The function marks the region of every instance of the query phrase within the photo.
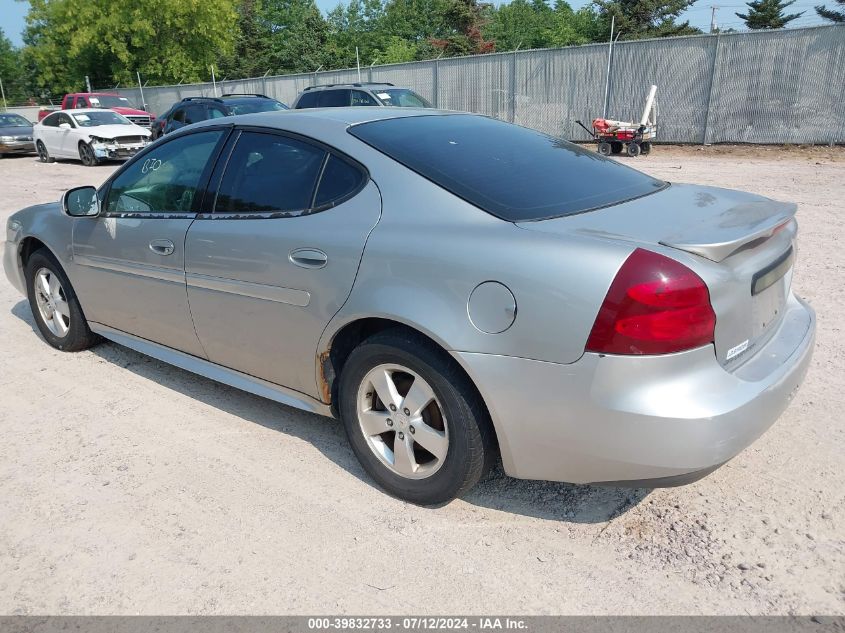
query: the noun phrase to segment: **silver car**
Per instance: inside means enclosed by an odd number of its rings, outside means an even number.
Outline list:
[[[428,110],[342,108],[247,115],[202,123],[162,139],[139,153],[98,189],[83,187],[66,192],[61,202],[26,208],[8,219],[4,266],[9,280],[28,297],[38,328],[48,343],[67,352],[85,349],[103,337],[174,365],[294,407],[341,418],[356,456],[373,479],[394,495],[421,504],[442,503],[472,488],[499,456],[508,475],[521,478],[638,486],[676,485],[699,478],[735,456],[774,423],[802,382],[814,348],[815,312],[791,291],[796,235],[795,206],[730,190],[662,182],[575,145],[487,117]]]

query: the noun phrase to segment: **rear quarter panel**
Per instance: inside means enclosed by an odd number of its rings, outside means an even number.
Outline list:
[[[329,348],[332,336],[346,324],[364,317],[383,317],[405,323],[427,334],[448,350],[513,356],[571,364],[583,354],[585,343],[599,307],[616,272],[633,248],[608,240],[571,236],[549,235],[523,229],[472,206],[374,150],[367,148],[373,154],[365,161],[382,193],[384,215],[370,236],[350,298],[327,327],[319,352]],[[489,334],[476,329],[468,315],[468,300],[473,290],[481,283],[493,280],[508,286],[517,303],[514,325],[500,334]]]

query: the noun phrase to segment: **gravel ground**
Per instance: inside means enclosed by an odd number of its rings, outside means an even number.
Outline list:
[[[628,163],[664,179],[740,188],[799,203],[801,228],[795,286],[818,310],[818,346],[806,383],[779,422],[748,450],[704,480],[683,488],[656,490],[599,489],[555,483],[517,481],[497,473],[463,499],[437,509],[422,509],[391,498],[373,486],[357,463],[338,424],[205,380],[110,343],[75,355],[54,351],[37,336],[27,303],[6,283],[0,283],[0,570],[0,614],[284,614],[293,613],[426,614],[438,613],[845,614],[845,494],[843,412],[845,408],[845,345],[839,318],[845,313],[845,256],[839,242],[844,230],[845,154],[841,149],[657,148],[652,155]],[[30,158],[0,159],[0,221],[24,205],[53,200],[68,186],[101,183],[115,167],[85,168],[75,163],[41,164]]]

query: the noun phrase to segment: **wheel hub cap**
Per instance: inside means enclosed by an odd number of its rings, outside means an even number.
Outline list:
[[[408,479],[423,479],[431,476],[441,468],[448,452],[449,438],[448,426],[442,408],[429,384],[419,375],[407,368],[392,364],[384,364],[373,368],[364,378],[359,388],[357,399],[357,410],[359,427],[370,449],[378,458],[381,463],[394,473]]]

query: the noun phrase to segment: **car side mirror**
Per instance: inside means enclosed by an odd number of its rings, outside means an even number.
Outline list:
[[[92,186],[84,186],[71,189],[64,193],[62,199],[62,209],[65,214],[72,217],[94,217],[99,215],[100,207],[96,189]]]
[[[59,123],[59,128],[64,129],[71,129],[71,128],[70,124],[66,123],[61,123],[60,125]]]

